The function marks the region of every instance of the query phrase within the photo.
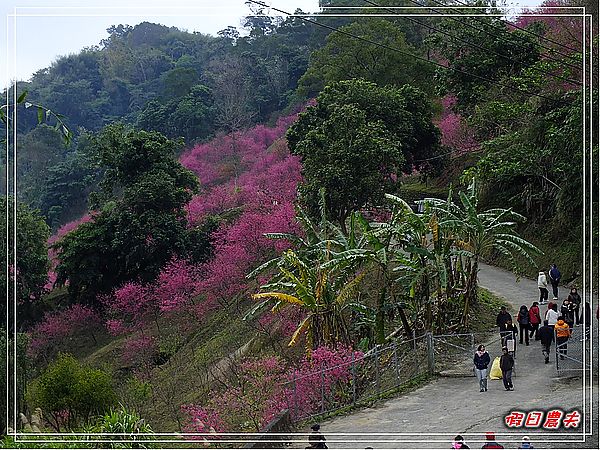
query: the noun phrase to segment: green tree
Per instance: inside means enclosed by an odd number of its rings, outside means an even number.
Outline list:
[[[33,382],[27,395],[29,401],[32,406],[41,408],[46,419],[56,431],[71,430],[80,425],[86,424],[95,415],[103,413],[116,403],[117,398],[113,388],[113,381],[111,376],[103,370],[82,366],[73,356],[66,354],[59,354],[58,358],[48,366],[38,379]]]
[[[2,305],[3,318],[12,308],[13,302],[17,302],[19,306],[17,310],[17,328],[22,329],[33,320],[33,309],[36,302],[42,296],[48,277],[48,271],[50,267],[46,242],[50,235],[50,229],[36,210],[32,210],[25,205],[17,203],[16,208],[16,229],[13,229],[15,204],[12,197],[1,196],[0,201],[0,213],[3,218],[8,218],[8,222],[4,220],[0,221],[0,234],[8,238],[8,248],[6,248],[7,240],[3,238],[0,244],[0,255],[3,267],[8,268],[9,276],[8,280],[4,269],[0,275],[0,284],[3,292],[7,292],[7,283],[12,283],[16,276],[16,300],[13,296],[13,288],[8,289],[9,297]],[[16,267],[14,249],[16,245]],[[16,244],[13,239],[16,230]]]
[[[533,66],[540,58],[540,49],[534,37],[520,30],[511,30],[503,23],[501,18],[490,17],[460,18],[458,26],[455,20],[445,19],[438,26],[445,33],[434,33],[430,38],[431,50],[448,63],[448,68],[457,70],[438,69],[436,74],[441,92],[454,94],[457,98],[457,106],[462,112],[472,113],[476,104],[489,97],[490,92],[497,93],[506,91],[498,84],[498,80],[504,80],[508,77],[520,74],[523,70]],[[457,36],[460,40],[450,39],[447,34]],[[469,46],[465,42],[474,44]]]
[[[58,250],[57,281],[61,285],[68,282],[70,295],[80,301],[94,302],[97,293],[109,291],[123,282],[134,279],[149,281],[154,279],[161,267],[175,254],[185,253],[189,236],[186,229],[186,218],[184,207],[197,189],[199,183],[193,173],[181,166],[174,156],[180,143],[174,142],[155,132],[136,131],[120,125],[107,126],[95,139],[94,144],[98,152],[101,167],[105,169],[104,177],[100,184],[100,191],[91,195],[92,220],[81,225],[58,242],[54,247]]]
[[[431,83],[426,85],[421,81],[429,78],[426,74],[433,74],[431,66],[412,57],[417,51],[408,44],[401,29],[386,19],[370,18],[361,20],[340,28],[340,32],[334,32],[328,35],[326,45],[311,54],[309,68],[299,81],[299,91],[304,98],[313,97],[326,86],[337,81],[362,78],[382,86],[389,85],[401,86],[408,83],[430,90]],[[363,38],[363,41],[342,32]]]
[[[327,87],[317,98],[317,104],[308,108],[288,131],[287,138],[291,152],[302,157],[304,183],[300,187],[301,196],[313,215],[317,215],[320,188],[325,188],[327,212],[345,229],[345,220],[351,212],[369,204],[381,204],[385,192],[389,192],[393,184],[393,177],[402,173],[410,173],[415,169],[426,171],[433,167],[431,163],[425,161],[438,154],[439,131],[431,122],[432,116],[431,107],[424,94],[416,88],[406,85],[401,88],[381,87],[365,80],[351,80],[335,83]]]

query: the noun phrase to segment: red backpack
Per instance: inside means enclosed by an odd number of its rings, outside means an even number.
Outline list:
[[[530,308],[529,313],[529,319],[531,324],[537,324],[541,322],[541,321],[539,317],[539,308],[535,306]]]

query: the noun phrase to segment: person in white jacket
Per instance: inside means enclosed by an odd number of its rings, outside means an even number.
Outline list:
[[[540,291],[540,299],[539,303],[542,304],[547,304],[548,302],[548,298],[547,279],[546,275],[544,271],[540,271],[538,275],[538,287]]]
[[[557,304],[553,303],[551,308],[548,309],[545,315],[545,320],[547,320],[549,326],[554,326],[558,320],[558,319],[560,315],[557,310]]]

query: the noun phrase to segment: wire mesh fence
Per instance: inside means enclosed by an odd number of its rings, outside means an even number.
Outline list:
[[[353,357],[351,361],[343,364],[327,367],[323,365],[320,370],[294,378],[284,384],[287,394],[287,406],[293,421],[300,421],[314,416],[327,414],[348,407],[364,405],[396,391],[410,383],[441,371],[448,367],[464,364],[465,358],[473,359],[474,334],[443,335],[435,336],[430,333],[408,339],[396,340],[385,346],[375,348],[359,358]]]
[[[590,361],[591,354],[590,349],[591,347],[589,337],[589,329],[583,326],[578,326],[570,329],[570,336],[562,338],[555,333],[555,344],[556,367],[559,375],[579,374],[584,368],[584,353],[587,353],[587,361]]]

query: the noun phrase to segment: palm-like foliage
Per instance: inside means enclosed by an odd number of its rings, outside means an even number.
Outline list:
[[[325,344],[335,346],[339,343],[350,344],[347,325],[345,321],[343,311],[356,292],[365,272],[356,274],[349,270],[345,271],[338,266],[329,264],[327,260],[322,263],[302,260],[293,250],[287,250],[282,256],[278,265],[279,275],[275,281],[261,288],[269,291],[252,295],[254,299],[264,299],[252,312],[262,308],[268,304],[273,303],[272,311],[276,312],[284,306],[289,305],[302,308],[307,314],[295,331],[289,343],[290,346],[295,345],[303,334],[306,334],[308,347],[315,348]]]

